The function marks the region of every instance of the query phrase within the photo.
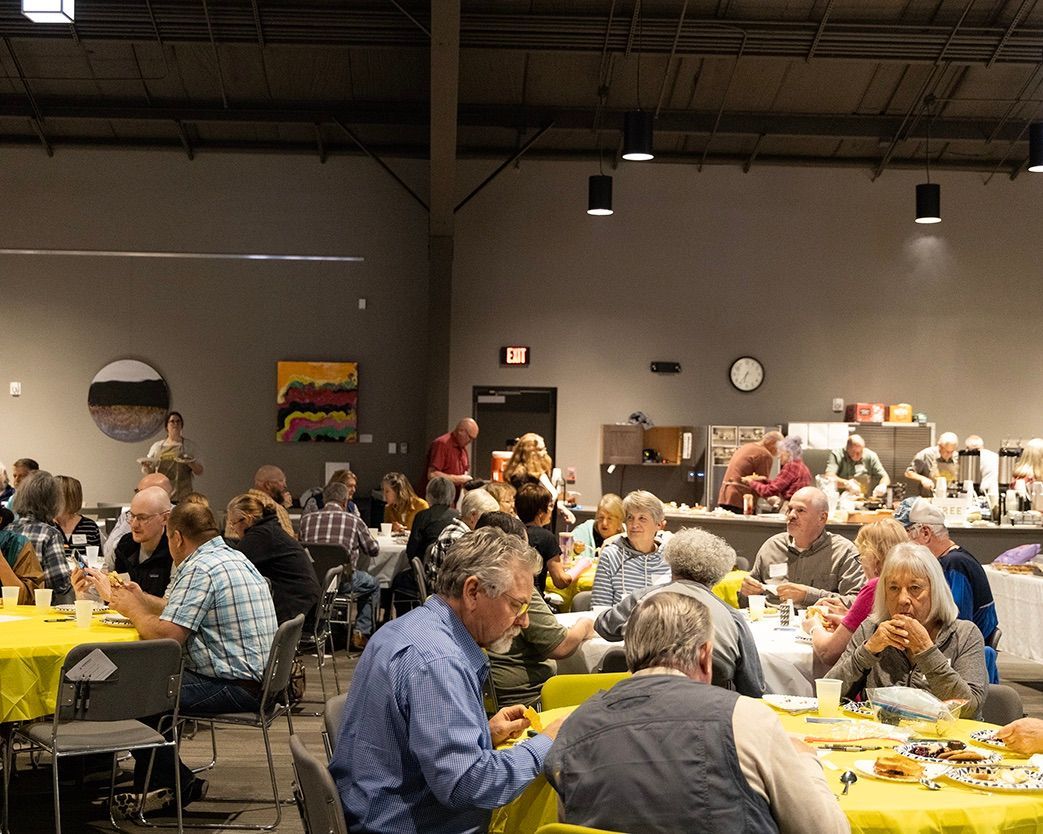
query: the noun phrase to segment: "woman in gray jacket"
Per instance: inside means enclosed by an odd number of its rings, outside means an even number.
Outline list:
[[[973,623],[957,619],[958,611],[938,560],[926,547],[904,542],[893,548],[887,558],[875,592],[873,613],[853,634],[846,650],[827,676],[843,680],[842,695],[854,697],[871,688],[901,685],[928,690],[941,700],[966,699],[960,716],[970,718],[979,717],[988,682],[981,633]]]

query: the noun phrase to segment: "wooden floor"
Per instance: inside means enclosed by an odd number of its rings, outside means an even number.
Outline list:
[[[274,818],[274,806],[264,793],[270,784],[260,732],[237,728],[218,729],[218,765],[204,776],[210,780],[209,795],[205,801],[191,805],[185,817],[186,830],[193,830],[193,823],[266,822]],[[54,831],[49,767],[31,769],[23,756],[11,792],[11,833],[16,834]],[[108,786],[107,774],[79,787],[70,784],[61,788],[63,829],[66,833],[111,831],[102,801]],[[1043,719],[1043,665],[1001,654],[999,665],[1003,682],[1013,685],[1022,697],[1027,715]],[[306,714],[321,710],[321,693],[316,670],[308,668],[308,699],[293,717],[294,728],[313,752],[323,756],[321,738],[322,718]],[[292,773],[287,740],[288,731],[284,720],[274,727],[273,746],[278,783],[284,799],[291,798]],[[201,731],[197,737],[184,743],[184,757],[189,766],[209,761],[209,735]],[[295,805],[283,805],[283,820],[276,830],[287,834],[303,834],[303,827]],[[341,660],[340,675],[342,688],[349,683],[354,661]],[[144,831],[148,829],[127,824],[128,831]],[[328,687],[332,696],[332,678],[327,670]]]

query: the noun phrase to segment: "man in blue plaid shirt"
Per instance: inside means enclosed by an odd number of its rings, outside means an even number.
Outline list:
[[[521,705],[506,707],[487,720],[482,695],[490,664],[483,649],[503,652],[528,621],[527,612],[539,556],[525,542],[494,528],[485,528],[465,535],[451,547],[439,573],[437,593],[421,606],[381,627],[370,641],[356,669],[330,769],[339,790],[350,833],[473,834],[487,831],[491,809],[515,799],[538,774],[561,722],[555,722],[533,737],[505,750],[495,750],[496,745],[521,733],[529,725]]]

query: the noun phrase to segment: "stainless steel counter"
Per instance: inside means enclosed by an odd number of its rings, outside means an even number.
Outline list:
[[[752,564],[761,545],[770,537],[785,530],[785,522],[777,517],[765,517],[732,515],[728,517],[713,513],[699,514],[667,512],[667,529],[673,531],[688,527],[700,527],[724,538],[735,548],[737,555],[746,557]],[[991,563],[1000,553],[1023,544],[1043,542],[1043,528],[1022,526],[1000,526],[988,528],[950,528],[950,534],[953,540],[971,553],[983,564]],[[862,525],[852,523],[832,524],[826,526],[830,531],[853,540]],[[597,508],[577,507],[574,511],[578,522],[593,517]]]

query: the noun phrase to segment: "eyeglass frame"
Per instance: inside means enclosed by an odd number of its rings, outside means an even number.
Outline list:
[[[133,523],[135,520],[142,524],[146,523],[153,518],[160,515],[169,514],[170,510],[149,514],[144,514],[128,512],[128,523]]]

